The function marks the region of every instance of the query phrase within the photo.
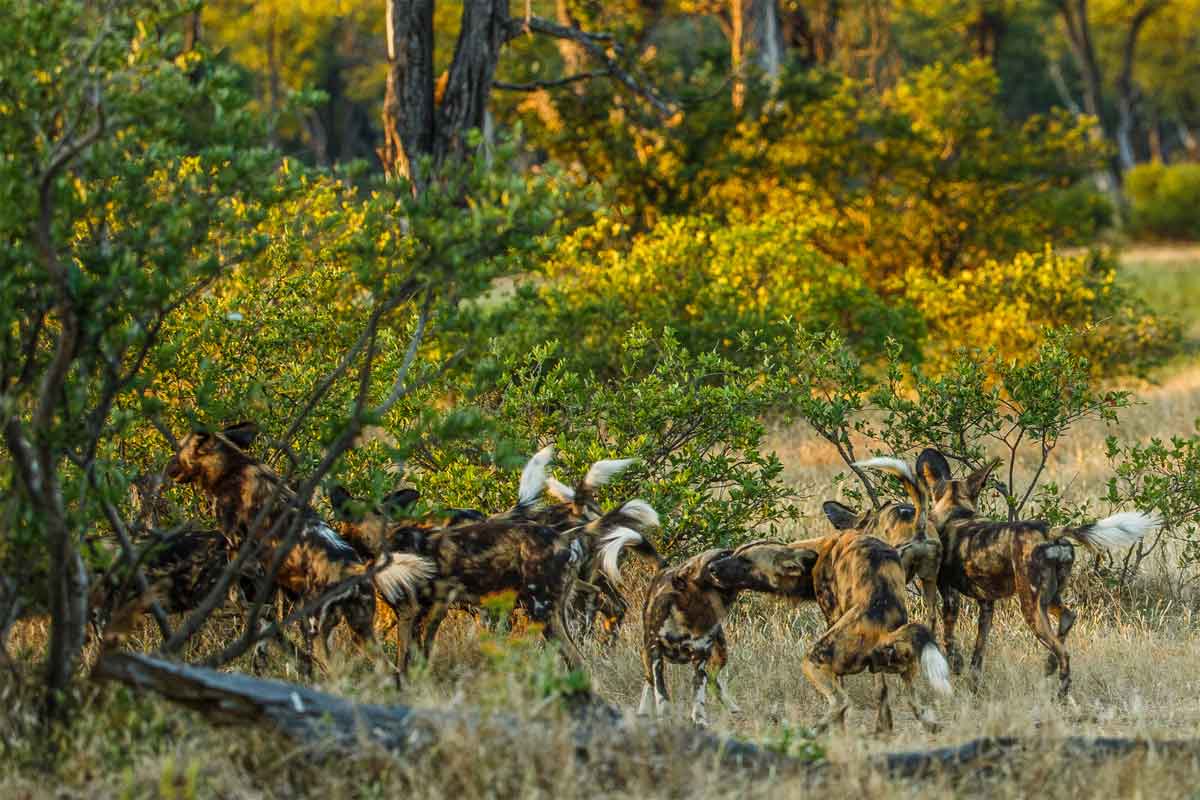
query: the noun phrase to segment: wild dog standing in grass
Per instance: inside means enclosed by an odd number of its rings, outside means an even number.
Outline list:
[[[615,569],[619,550],[642,541],[642,533],[631,526],[639,524],[627,505],[566,533],[529,521],[496,519],[444,529],[427,536],[418,552],[437,565],[436,578],[419,596],[420,611],[412,626],[418,630],[425,620],[422,648],[428,658],[439,626],[449,608],[456,602],[476,606],[485,595],[514,590],[518,602],[532,621],[542,624],[544,636],[559,641],[569,667],[580,667],[583,660],[566,621],[567,609],[592,541],[600,541],[600,560],[613,568],[609,578],[618,584],[621,578]]]
[[[728,691],[722,671],[727,661],[727,644],[723,628],[729,609],[741,592],[750,591],[785,594],[795,597],[813,597],[811,570],[817,558],[816,553],[760,540],[734,549],[713,549],[691,558],[677,566],[659,572],[651,583],[643,607],[643,664],[645,681],[638,714],[649,713],[652,694],[657,714],[665,713],[669,700],[664,673],[664,662],[691,663],[694,670],[692,720],[698,724],[707,724],[705,704],[708,682],[715,679],[717,698],[733,713],[741,713]]]
[[[910,622],[904,600],[907,577],[899,552],[880,539],[853,530],[818,539],[791,543],[792,547],[817,551],[818,557],[812,572],[814,596],[830,626],[809,649],[802,663],[803,674],[829,702],[829,712],[817,726],[823,729],[834,723],[844,727],[849,702],[841,685],[842,678],[868,670],[874,673],[878,705],[875,732],[889,732],[893,726],[885,674],[899,674],[905,684],[910,707],[923,726],[932,731],[938,727],[930,710],[917,707],[914,682],[918,668],[931,687],[940,694],[950,694],[949,667],[928,626]],[[920,547],[926,538],[926,509],[919,492],[916,498],[913,542]],[[869,463],[888,468],[895,466],[889,459],[886,464]]]
[[[1131,546],[1161,525],[1158,517],[1140,512],[1122,512],[1080,527],[1051,527],[1043,520],[996,522],[976,518],[977,503],[988,476],[999,462],[995,460],[964,479],[954,480],[944,455],[930,447],[921,453],[916,466],[931,499],[931,518],[943,542],[944,556],[939,576],[946,646],[953,660],[960,664],[954,634],[958,613],[958,594],[967,595],[979,604],[978,632],[970,666],[977,677],[981,669],[996,600],[1017,596],[1024,619],[1039,641],[1050,650],[1046,666],[1046,675],[1059,674],[1059,699],[1066,699],[1071,683],[1070,660],[1065,641],[1077,616],[1062,602],[1062,591],[1073,567],[1075,543],[1092,548],[1114,550]],[[1051,626],[1050,614],[1057,618],[1057,626]]]
[[[824,504],[823,509],[835,528],[856,530],[877,537],[898,550],[907,581],[919,580],[929,620],[929,630],[936,632],[938,615],[937,594],[937,578],[942,558],[942,546],[936,530],[929,520],[929,502],[920,483],[906,462],[896,458],[878,457],[855,463],[859,467],[875,468],[898,478],[910,499],[912,505],[890,501],[876,511],[856,515],[844,506],[831,501]]]
[[[167,476],[178,483],[194,483],[212,497],[217,521],[226,537],[239,547],[248,539],[259,541],[258,564],[268,570],[291,527],[299,527],[297,543],[286,552],[274,580],[275,586],[291,599],[302,604],[326,597],[303,625],[308,652],[311,656],[312,640],[319,634],[327,656],[329,651],[329,636],[342,618],[360,640],[372,640],[375,609],[375,588],[394,607],[407,603],[416,585],[430,577],[432,564],[409,554],[382,554],[371,567],[372,581],[354,580],[369,570],[350,546],[308,506],[298,506],[293,492],[268,468],[245,452],[258,430],[247,422],[214,433],[199,431],[186,435],[167,467]]]
[[[546,493],[558,502],[538,508],[528,507],[524,512],[527,517],[561,531],[567,531],[601,517],[604,513],[595,499],[595,490],[634,463],[634,459],[610,459],[594,462],[581,481],[573,489],[551,477],[544,478]],[[614,564],[606,568],[598,555],[605,542],[592,539],[571,612],[582,630],[588,630],[598,620],[606,642],[613,642],[628,610],[628,604],[619,586],[608,577],[617,572]],[[633,553],[652,563],[657,570],[663,568],[665,563],[651,542],[643,536],[633,537],[627,536],[624,542],[607,550],[610,558],[619,558],[626,546]],[[646,528],[659,526],[658,515],[643,501],[631,501],[622,510],[635,519],[632,527],[639,533]]]
[[[653,548],[643,535],[643,529],[657,523],[657,514],[643,501],[637,500],[565,530],[540,523],[534,507],[545,484],[545,471],[554,450],[546,447],[529,461],[522,475],[516,508],[483,521],[438,528],[423,520],[399,520],[389,530],[389,547],[425,556],[436,565],[436,578],[419,589],[417,612],[400,627],[405,638],[399,658],[406,659],[408,639],[419,631],[421,648],[428,658],[445,613],[453,606],[477,607],[483,596],[512,590],[530,620],[543,625],[543,634],[560,642],[563,656],[573,668],[583,661],[564,616],[584,564],[591,558],[597,558],[611,579],[619,583],[618,558],[625,548]]]

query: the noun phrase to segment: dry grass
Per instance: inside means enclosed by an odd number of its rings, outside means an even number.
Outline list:
[[[600,783],[572,760],[564,728],[552,726],[537,739],[482,736],[479,731],[462,731],[435,753],[410,763],[367,752],[358,759],[330,761],[261,729],[213,728],[202,717],[118,688],[85,685],[79,724],[56,738],[41,734],[33,722],[32,689],[46,632],[44,620],[20,625],[12,641],[17,671],[0,676],[0,798],[147,797],[410,797],[414,798],[577,797],[777,796],[814,790],[770,780],[749,784],[722,776],[707,760],[663,755],[655,769],[637,767]],[[869,735],[873,717],[869,675],[847,683],[856,703],[846,732],[822,737],[814,744],[833,762],[855,765],[868,753],[944,746],[991,734],[1053,739],[1065,735],[1200,738],[1196,653],[1200,648],[1200,604],[1163,588],[1173,579],[1171,563],[1157,563],[1120,602],[1086,577],[1086,562],[1077,566],[1079,620],[1070,638],[1075,682],[1070,706],[1054,703],[1054,683],[1040,676],[1045,654],[1008,601],[998,609],[981,687],[973,694],[959,678],[954,697],[936,706],[946,728],[935,736],[922,731],[894,691],[897,732],[886,739]],[[392,687],[384,655],[367,659],[347,645],[320,686],[365,701],[442,707],[460,705],[554,719],[558,711],[539,686],[562,672],[557,658],[530,637],[498,639],[465,618],[444,626],[437,660],[400,693]],[[824,713],[823,702],[798,671],[799,659],[823,626],[816,608],[759,598],[739,606],[729,627],[731,688],[746,713],[736,718],[713,702],[709,710],[714,729],[761,743],[804,742],[804,729]],[[995,773],[948,788],[953,794],[996,797],[1195,796],[1200,765],[1134,757],[1099,767],[1031,754]],[[1138,393],[1142,404],[1126,413],[1120,426],[1084,425],[1060,444],[1048,472],[1073,500],[1092,499],[1098,512],[1109,469],[1101,445],[1109,433],[1128,439],[1191,433],[1200,414],[1200,367],[1189,367]],[[827,530],[818,508],[841,464],[833,450],[800,428],[774,431],[771,443],[786,465],[786,476],[808,496],[802,534]],[[596,686],[603,696],[627,710],[636,707],[641,687],[640,620],[635,612],[612,648],[584,647]],[[890,782],[865,769],[853,768],[819,791],[837,796],[928,796],[937,786]],[[1171,251],[1127,261],[1128,273],[1149,285],[1169,272],[1191,282],[1200,253]],[[688,669],[669,669],[678,725],[686,725]],[[189,658],[214,650],[234,631],[227,625],[208,630]],[[974,636],[973,606],[967,602],[959,628],[960,643],[969,648]],[[148,626],[133,646],[153,650],[157,637]],[[280,660],[274,666],[276,677],[296,680],[294,669]]]
[[[481,738],[469,732],[431,757],[410,764],[372,755],[348,763],[322,763],[285,740],[258,730],[214,729],[197,716],[116,688],[90,689],[86,710],[45,772],[41,763],[50,744],[33,729],[26,689],[45,635],[44,622],[30,621],[17,631],[12,645],[28,681],[5,683],[0,722],[7,743],[3,758],[18,768],[0,771],[0,797],[166,796],[281,797],[297,796],[362,797],[406,795],[418,797],[593,796],[595,777],[576,774],[564,735],[546,734],[546,741]],[[894,691],[897,733],[884,739],[870,735],[873,713],[869,675],[847,681],[856,703],[846,733],[826,736],[817,743],[834,762],[854,764],[868,753],[949,745],[985,735],[1048,737],[1075,735],[1192,738],[1200,727],[1195,657],[1200,641],[1195,602],[1166,602],[1160,564],[1122,602],[1091,592],[1071,637],[1075,684],[1069,708],[1054,703],[1054,683],[1041,677],[1044,653],[1009,602],[998,611],[981,688],[975,694],[959,679],[955,697],[937,706],[946,728],[935,736],[922,731]],[[365,700],[442,707],[456,704],[553,717],[556,706],[545,703],[537,683],[562,671],[555,656],[529,637],[497,639],[465,618],[444,627],[437,661],[400,694],[391,685],[384,658],[364,658],[348,645],[321,684],[331,691]],[[823,702],[802,677],[797,663],[822,626],[815,607],[759,598],[741,605],[730,626],[732,691],[746,713],[736,718],[713,702],[709,711],[715,729],[766,744],[798,736],[824,712]],[[1032,757],[979,785],[958,785],[957,792],[1003,796],[1100,794],[1186,796],[1200,778],[1200,766],[1131,759],[1098,769]],[[610,796],[725,796],[774,793],[786,786],[729,784],[705,761],[666,759],[659,770],[634,770],[604,788]],[[1144,404],[1130,411],[1115,432],[1124,438],[1187,431],[1200,412],[1200,369],[1193,369],[1141,394]],[[632,711],[640,694],[639,621],[634,614],[612,648],[587,647],[588,663],[601,694]],[[1051,478],[1065,484],[1073,498],[1099,497],[1107,471],[1101,446],[1106,430],[1098,425],[1083,428],[1064,442],[1054,461]],[[838,464],[827,448],[798,429],[772,435],[791,477],[811,492],[809,529],[824,530],[815,514]],[[865,770],[852,771],[829,790],[879,796],[914,795],[929,788],[888,782]],[[688,669],[669,670],[679,724],[686,724]],[[191,655],[216,648],[231,628],[211,630]],[[969,603],[959,629],[960,642],[969,647],[975,632]],[[157,636],[148,626],[135,646],[153,649]],[[277,677],[296,679],[293,668],[277,662]]]

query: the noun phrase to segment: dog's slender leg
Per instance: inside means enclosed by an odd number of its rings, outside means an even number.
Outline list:
[[[802,661],[802,672],[818,692],[826,698],[829,709],[828,713],[814,726],[817,731],[823,732],[836,723],[843,731],[845,727],[845,717],[849,702],[841,688],[838,680],[828,665],[815,663],[807,655]]]
[[[982,667],[984,654],[994,614],[994,601],[979,601],[978,627],[976,640],[971,660],[972,680],[977,689]]]
[[[728,656],[727,642],[722,628],[718,632],[714,638],[714,645],[709,661],[709,675],[714,681],[717,698],[732,715],[739,715],[741,710],[730,693],[727,683],[727,674],[723,671],[727,664]]]
[[[931,733],[936,733],[941,730],[941,726],[938,722],[933,710],[920,701],[919,694],[914,678],[915,670],[911,669],[901,675],[904,685],[904,691],[908,704],[914,715],[925,730]]]
[[[939,612],[937,600],[937,586],[935,578],[921,578],[921,587],[928,616],[930,632],[936,635]]]
[[[692,720],[696,725],[707,726],[708,722],[706,712],[706,694],[708,681],[707,658],[699,656],[694,662],[693,691]]]
[[[1076,614],[1063,604],[1061,596],[1062,589],[1069,577],[1072,564],[1069,562],[1058,565],[1058,590],[1051,602],[1048,611],[1058,619],[1058,637],[1065,649],[1067,637],[1076,621]],[[1058,668],[1058,660],[1056,654],[1052,653],[1047,657],[1046,675],[1051,676]]]
[[[953,673],[958,675],[962,670],[962,658],[958,651],[957,643],[955,639],[955,631],[959,610],[959,596],[957,592],[947,585],[943,584],[939,587],[942,597],[943,632],[944,639],[943,643],[945,651]]]
[[[422,636],[421,647],[424,658],[427,664],[431,663],[437,632],[448,611],[448,604],[443,600],[436,600],[428,612],[426,624]]]
[[[874,676],[877,705],[877,712],[875,728],[875,734],[891,733],[893,729],[893,718],[889,703],[888,690],[885,674],[877,671]]]
[[[1058,594],[1057,570],[1053,564],[1048,564],[1043,552],[1035,551],[1030,558],[1029,571],[1024,581],[1018,575],[1018,591],[1022,613],[1028,625],[1039,640],[1051,651],[1057,662],[1059,677],[1059,701],[1066,701],[1071,682],[1069,653],[1050,623],[1048,609]]]
[[[656,714],[660,717],[669,712],[669,697],[665,681],[664,662],[661,652],[657,652],[653,655],[651,667],[654,685]]]
[[[637,712],[638,716],[648,716],[652,711],[653,687],[648,679],[644,684]]]

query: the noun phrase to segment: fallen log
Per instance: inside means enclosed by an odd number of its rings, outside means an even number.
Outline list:
[[[322,754],[361,753],[365,742],[398,756],[416,758],[452,735],[470,731],[483,736],[547,733],[551,723],[503,714],[482,715],[471,710],[442,710],[355,703],[305,686],[172,662],[142,654],[109,650],[96,663],[92,676],[155,692],[220,722],[265,725]],[[814,783],[835,777],[847,765],[799,760],[757,745],[690,726],[661,724],[638,719],[592,697],[570,703],[570,729],[578,759],[603,772],[619,764],[653,768],[667,761],[701,763],[700,759],[744,777],[800,778]],[[1011,770],[1023,755],[1052,756],[1071,763],[1108,761],[1134,756],[1189,760],[1200,765],[1200,740],[1069,737],[1056,739],[988,737],[949,747],[871,756],[866,766],[893,779],[919,780],[976,777]]]
[[[322,752],[359,752],[366,741],[400,756],[415,757],[431,748],[453,731],[489,729],[512,736],[524,726],[550,725],[503,714],[482,715],[474,711],[428,709],[355,703],[318,690],[294,684],[173,662],[142,654],[109,650],[100,657],[92,672],[94,678],[118,682],[143,691],[148,689],[220,722],[262,724]],[[573,737],[579,757],[596,765],[604,764],[606,754],[619,754],[624,762],[641,750],[627,745],[649,739],[665,740],[659,754],[673,759],[711,757],[722,767],[750,773],[789,772],[805,766],[802,762],[740,740],[714,735],[698,728],[642,724],[610,705],[589,698],[570,704]]]

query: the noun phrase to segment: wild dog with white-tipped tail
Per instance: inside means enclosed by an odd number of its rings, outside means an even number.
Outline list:
[[[646,534],[649,529],[659,527],[659,516],[645,500],[635,499],[606,514],[595,500],[595,491],[635,463],[635,459],[610,459],[594,462],[580,482],[573,488],[549,476],[542,476],[546,492],[555,502],[540,507],[518,504],[526,517],[564,533],[602,518],[622,529],[623,533],[617,534],[614,526],[605,537],[591,539],[571,608],[573,620],[581,631],[588,631],[598,620],[602,641],[613,642],[628,610],[628,604],[621,590],[618,561],[626,551],[652,564],[656,570],[667,566]]]
[[[932,731],[939,729],[931,710],[917,705],[915,680],[918,670],[935,692],[950,695],[949,667],[928,626],[909,622],[905,601],[906,575],[897,549],[874,537],[853,531],[792,543],[790,547],[818,553],[812,573],[813,591],[829,627],[809,649],[801,664],[806,679],[828,700],[829,712],[816,726],[822,730],[835,723],[844,728],[849,701],[840,679],[868,670],[874,674],[878,705],[875,732],[891,732],[893,723],[885,674],[899,674],[905,685],[910,707],[923,726]]]
[[[241,423],[217,432],[195,431],[184,437],[166,469],[167,477],[179,483],[193,483],[211,496],[222,534],[237,547],[249,538],[260,544],[257,562],[264,572],[277,558],[281,561],[274,577],[275,587],[295,603],[324,598],[302,626],[310,658],[313,640],[319,634],[327,656],[330,637],[338,621],[344,619],[359,640],[372,640],[375,611],[375,589],[395,608],[410,601],[410,585],[426,578],[432,565],[422,561],[381,557],[369,564],[308,505],[298,503],[295,493],[270,469],[246,452],[259,430],[251,423]],[[294,527],[299,535],[285,553],[278,553]]]
[[[1077,616],[1063,602],[1062,593],[1073,567],[1075,543],[1091,548],[1113,550],[1132,546],[1162,524],[1155,515],[1125,511],[1081,527],[1053,527],[1041,520],[994,522],[976,517],[977,502],[989,474],[999,462],[992,462],[963,479],[953,479],[947,459],[937,450],[929,447],[919,457],[916,471],[931,499],[931,519],[943,543],[944,555],[938,579],[943,606],[943,622],[946,648],[954,667],[961,664],[954,639],[960,593],[979,603],[978,633],[970,665],[974,674],[980,673],[996,600],[1017,596],[1023,617],[1035,636],[1050,651],[1046,666],[1046,675],[1059,674],[1059,698],[1065,700],[1071,685],[1070,659],[1065,642]],[[1052,627],[1050,614],[1058,620]]]
[[[661,715],[667,711],[669,700],[664,673],[665,662],[691,664],[694,670],[692,720],[698,724],[707,724],[706,695],[710,680],[715,681],[718,699],[733,713],[740,712],[728,691],[722,671],[727,661],[727,646],[723,626],[731,606],[742,592],[754,591],[812,598],[811,570],[817,555],[776,543],[759,541],[733,549],[713,549],[657,574],[651,584],[643,608],[643,661],[645,682],[638,714],[650,713],[652,700],[655,711]]]

